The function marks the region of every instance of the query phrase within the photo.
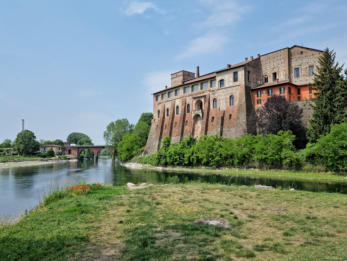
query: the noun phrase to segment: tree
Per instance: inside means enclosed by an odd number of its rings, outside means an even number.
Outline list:
[[[346,122],[346,105],[347,107],[346,98],[347,100],[346,94],[347,90],[346,81],[341,73],[343,68],[335,61],[336,54],[334,51],[327,48],[323,53],[319,60],[318,72],[315,76],[314,81],[314,90],[317,96],[314,100],[313,109],[314,109],[313,116],[310,122],[308,130],[308,137],[311,142],[315,142],[321,135],[325,135],[330,132],[331,125]]]
[[[2,142],[4,143],[1,143],[0,147],[3,148],[11,148],[12,147],[12,143],[10,139],[6,139]]]
[[[135,134],[133,134],[127,133],[118,144],[117,147],[117,152],[118,158],[122,161],[127,161],[134,157],[136,155],[141,151],[141,141],[140,137]]]
[[[266,103],[262,107],[257,110],[257,121],[259,133],[264,134],[277,134],[281,130],[285,131],[290,130],[297,137],[294,143],[297,148],[302,148],[305,146],[306,142],[305,130],[302,124],[301,117],[302,119],[302,109],[297,106],[296,104],[287,102],[285,98],[281,96],[274,96],[269,98]]]
[[[111,145],[114,147],[116,153],[118,143],[120,142],[125,134],[129,132],[133,129],[133,125],[130,124],[128,120],[124,118],[125,119],[120,119],[110,123],[106,128],[105,132],[104,133],[104,138],[106,142],[106,144]]]
[[[142,146],[146,145],[147,140],[151,125],[152,117],[153,119],[153,114],[151,113],[142,113],[142,114],[134,129],[134,133],[140,137]]]
[[[67,138],[67,142],[71,144],[82,145],[93,145],[92,141],[91,141],[90,137],[83,133],[76,132],[72,132],[74,133],[69,134]]]
[[[15,144],[16,149],[20,155],[32,155],[38,151],[39,149],[39,143],[40,142],[36,141],[36,137],[33,132],[32,132],[29,130],[25,130],[21,132],[17,135],[14,145]]]
[[[138,119],[138,124],[139,122],[143,122],[145,123],[149,126],[151,126],[151,123],[153,118],[153,114],[149,112],[147,113],[142,113],[139,120]]]
[[[53,149],[51,147],[46,153],[47,157],[54,157],[55,155],[55,153]]]

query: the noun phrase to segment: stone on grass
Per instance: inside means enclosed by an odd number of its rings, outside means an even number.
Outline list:
[[[139,189],[140,189],[146,188],[151,186],[154,184],[141,183],[140,185],[136,185],[132,183],[128,182],[127,185],[128,188],[132,190]]]
[[[201,225],[218,226],[227,227],[229,226],[229,222],[226,220],[221,220],[205,219],[201,219],[203,220],[198,220],[193,222],[193,224],[197,225]]]
[[[253,187],[257,188],[266,189],[272,189],[275,187],[263,185],[256,185]]]

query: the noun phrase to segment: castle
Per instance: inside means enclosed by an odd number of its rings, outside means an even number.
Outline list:
[[[145,152],[149,154],[156,152],[160,147],[163,138],[170,137],[172,142],[180,142],[183,138],[191,135],[198,138],[202,135],[219,135],[232,138],[249,133],[256,133],[255,110],[267,102],[268,98],[274,95],[284,96],[288,102],[295,102],[304,109],[303,120],[304,124],[309,120],[311,112],[305,105],[314,95],[311,90],[315,71],[318,65],[318,59],[323,51],[295,45],[255,57],[246,58],[243,62],[232,65],[228,64],[225,68],[200,76],[198,66],[195,73],[184,70],[171,74],[171,86],[153,94],[153,118]]]

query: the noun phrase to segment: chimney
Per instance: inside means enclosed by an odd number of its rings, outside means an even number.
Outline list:
[[[261,55],[259,54],[257,54],[257,56],[259,59]]]
[[[248,61],[248,58],[246,56],[245,61]]]
[[[165,89],[169,88],[167,87],[169,86],[165,85]]]
[[[231,65],[229,64],[227,64],[227,68],[231,68]]]
[[[252,56],[250,56],[250,60],[253,60],[255,58]]]
[[[196,78],[199,78],[200,77],[199,66],[197,66],[196,69]]]
[[[24,131],[24,119],[22,119],[22,131]]]

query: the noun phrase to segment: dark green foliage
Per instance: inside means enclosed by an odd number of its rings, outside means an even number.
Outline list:
[[[326,49],[320,58],[318,72],[315,76],[314,82],[315,88],[313,89],[317,94],[313,107],[314,109],[313,117],[308,128],[308,137],[310,142],[314,142],[322,135],[329,133],[331,125],[346,122],[347,104],[347,87],[346,80],[341,73],[342,71],[342,66],[335,62],[336,53],[332,50]]]
[[[117,147],[117,152],[118,158],[122,161],[127,161],[129,160],[139,153],[141,149],[141,141],[140,137],[135,134],[126,134],[119,143]]]
[[[5,139],[0,145],[1,148],[11,148],[12,147],[12,143],[10,139]]]
[[[187,137],[180,143],[170,144],[171,140],[168,136],[162,142],[162,146],[159,151],[155,154],[140,158],[140,163],[165,166],[169,165],[174,166],[205,166],[217,168],[220,167],[253,167],[257,166],[263,168],[278,168],[297,169],[301,167],[301,162],[295,151],[293,143],[295,136],[289,131],[281,131],[276,135],[272,134],[255,136],[251,135],[246,135],[235,139],[231,139],[218,136],[203,136],[197,141],[192,137]]]
[[[320,164],[324,165],[327,170],[339,172],[347,172],[347,123],[340,123],[342,124],[333,125],[330,132],[326,136],[322,136],[317,140],[316,144],[308,144],[304,152],[304,155],[307,161],[311,162],[313,164]]]
[[[46,152],[47,156],[48,157],[54,157],[55,155],[55,151],[54,153],[53,149],[50,149]]]
[[[306,143],[306,133],[301,120],[303,111],[297,104],[293,103],[289,103],[284,97],[280,96],[274,96],[269,98],[266,103],[262,107],[257,110],[257,121],[260,134],[276,134],[281,130],[285,131],[290,130],[296,136],[295,143],[296,147],[301,148],[305,147]]]
[[[93,144],[90,138],[86,134],[75,132],[74,132],[70,134],[69,135],[67,138],[67,142],[71,144],[82,145],[93,145]]]
[[[24,130],[18,134],[14,143],[16,149],[20,155],[32,155],[36,153],[39,149],[39,144],[37,140],[36,142],[36,137],[33,132],[32,132],[29,130]]]

